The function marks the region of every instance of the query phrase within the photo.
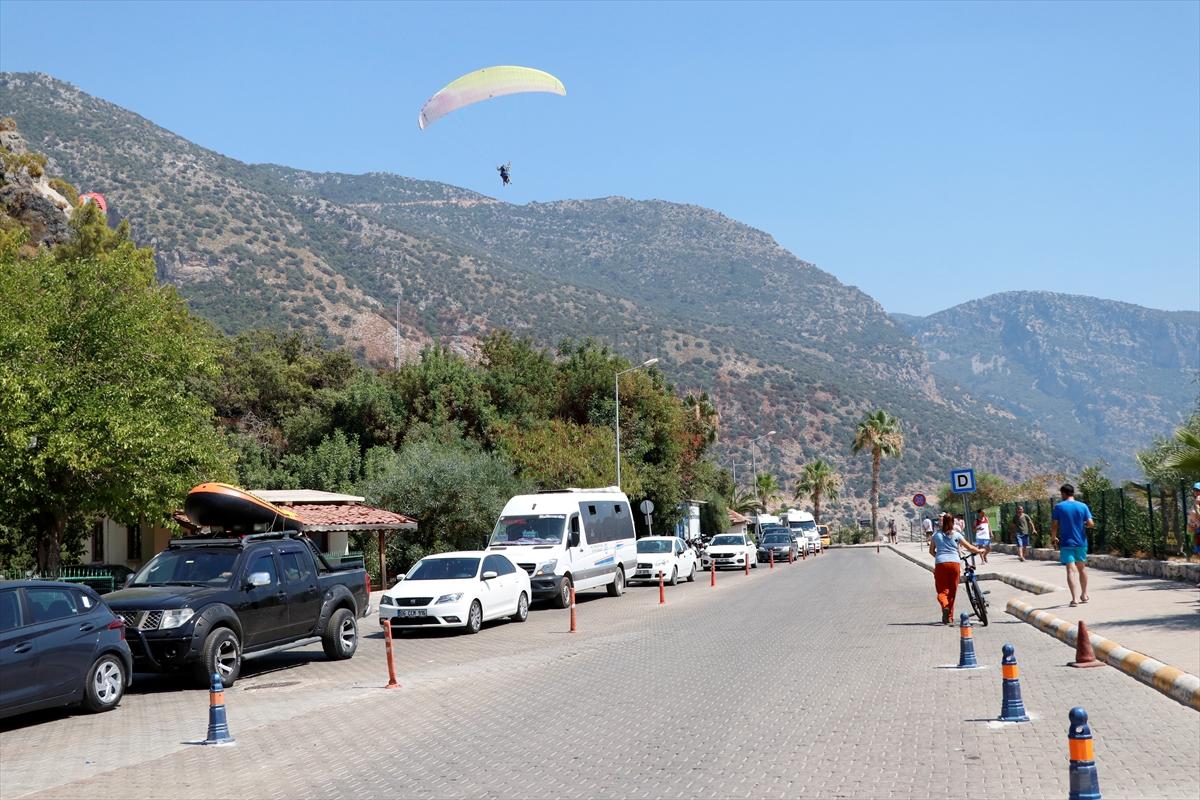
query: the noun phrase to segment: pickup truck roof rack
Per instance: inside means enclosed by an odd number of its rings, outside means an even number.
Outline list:
[[[308,540],[300,531],[275,531],[254,533],[236,537],[221,537],[195,536],[171,540],[169,547],[184,547],[227,546],[240,547],[252,542],[266,540],[280,540],[285,539]]]

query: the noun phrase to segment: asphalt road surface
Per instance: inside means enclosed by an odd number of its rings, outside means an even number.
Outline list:
[[[1062,643],[1002,613],[1010,588],[990,581],[994,622],[975,634],[981,671],[938,668],[957,662],[958,631],[938,625],[931,574],[892,553],[839,549],[795,565],[719,574],[717,589],[709,589],[707,577],[667,590],[668,606],[658,606],[657,587],[633,587],[619,600],[596,593],[580,594],[578,633],[567,634],[568,612],[535,607],[527,623],[490,623],[476,637],[422,631],[396,640],[401,689],[387,690],[382,638],[372,617],[360,625],[366,637],[351,662],[326,663],[318,647],[256,662],[225,696],[236,748],[208,748],[187,744],[205,735],[207,694],[170,678],[142,676],[118,711],[93,717],[54,711],[5,722],[0,734],[0,797],[94,798],[187,797],[765,797],[1067,797],[1067,711],[1077,704],[1089,710],[1104,797],[1200,797],[1200,715],[1112,669],[1073,670],[1063,666],[1073,654]],[[1007,641],[1016,646],[1029,724],[995,724],[1001,706],[1000,648]]]

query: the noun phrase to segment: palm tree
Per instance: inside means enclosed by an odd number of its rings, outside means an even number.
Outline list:
[[[811,497],[814,519],[819,525],[821,517],[821,502],[823,497],[832,501],[838,499],[838,492],[842,483],[842,478],[830,464],[822,459],[818,459],[805,465],[795,487],[793,498],[798,501]]]
[[[1188,428],[1193,426],[1184,426],[1177,429],[1175,433],[1174,449],[1163,459],[1162,466],[1167,469],[1189,478],[1200,476],[1200,431]]]
[[[852,447],[852,452],[856,454],[864,450],[870,450],[872,462],[871,473],[870,508],[873,536],[878,537],[877,517],[879,488],[879,475],[882,458],[886,456],[899,457],[903,451],[904,439],[899,420],[883,410],[877,410],[867,415],[858,425]]]
[[[741,514],[747,514],[754,513],[758,507],[758,499],[752,490],[746,489],[735,489],[732,495],[728,500],[727,505],[728,508]]]
[[[755,484],[757,495],[762,511],[766,511],[767,505],[770,500],[779,493],[780,489],[779,483],[773,474],[764,472],[756,475]]]
[[[698,397],[691,394],[687,395],[684,401],[685,407],[692,416],[703,432],[704,443],[711,445],[717,441],[719,429],[719,415],[707,392],[701,392]]]

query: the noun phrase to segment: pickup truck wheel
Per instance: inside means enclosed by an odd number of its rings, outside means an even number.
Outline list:
[[[611,583],[608,584],[607,591],[609,596],[614,597],[618,597],[623,594],[625,585],[625,575],[622,567],[618,567]]]
[[[476,599],[472,604],[469,610],[466,628],[467,634],[475,634],[480,631],[482,624],[482,609],[480,603]]]
[[[194,672],[196,682],[205,687],[210,686],[213,673],[219,673],[223,687],[228,688],[234,684],[240,672],[242,658],[240,642],[235,632],[227,627],[219,627],[211,632],[202,644],[200,661],[196,666]]]
[[[357,625],[352,612],[348,609],[343,608],[335,611],[328,622],[322,638],[322,644],[325,655],[331,660],[342,660],[351,658],[357,649],[358,641]]]
[[[528,619],[529,603],[528,598],[525,592],[521,592],[519,598],[516,612],[512,615],[511,619],[516,622],[524,622]]]
[[[94,662],[87,674],[82,705],[86,711],[96,713],[110,710],[116,707],[123,697],[127,677],[124,664],[118,657],[112,654],[105,654]]]

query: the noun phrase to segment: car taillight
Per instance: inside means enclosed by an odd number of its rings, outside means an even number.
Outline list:
[[[125,626],[123,620],[119,617],[112,620],[107,626],[107,630],[119,630],[121,639],[125,640]]]

